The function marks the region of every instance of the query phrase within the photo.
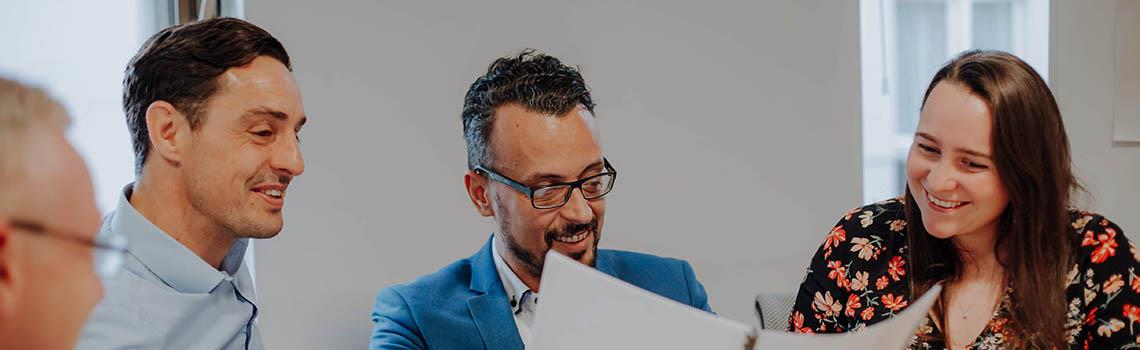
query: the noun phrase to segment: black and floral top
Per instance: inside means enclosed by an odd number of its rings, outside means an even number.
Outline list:
[[[829,233],[812,260],[798,294],[789,323],[789,330],[800,333],[831,333],[855,331],[891,317],[907,307],[910,300],[906,248],[904,203],[899,197],[849,211]],[[1140,349],[1140,258],[1140,253],[1117,225],[1095,213],[1073,210],[1071,224],[1074,229],[1074,243],[1079,242],[1078,261],[1068,274],[1067,300],[1069,300],[1066,328],[1070,349]],[[1007,289],[1001,303],[986,328],[968,349],[999,349],[1013,347],[1017,335],[1011,331],[1009,314],[1011,289]],[[944,349],[946,344],[932,339],[943,339],[928,316],[923,325],[911,344],[911,349]]]

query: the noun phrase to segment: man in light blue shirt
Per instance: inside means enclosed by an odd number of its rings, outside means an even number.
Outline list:
[[[118,234],[127,237],[129,251],[122,272],[106,284],[106,296],[93,313],[82,336],[81,348],[106,349],[133,346],[149,349],[188,348],[246,349],[263,348],[255,320],[258,312],[251,276],[242,259],[248,243],[247,238],[236,241],[223,260],[220,271],[150,222],[131,205],[132,185],[127,185],[115,210],[104,218],[99,236]]]
[[[124,107],[136,157],[137,181],[125,187],[116,209],[104,218],[100,234],[128,236],[125,270],[107,283],[105,296],[86,325],[78,347],[82,349],[264,349],[257,323],[259,311],[253,282],[243,258],[250,239],[271,238],[282,230],[284,197],[291,180],[305,170],[299,147],[299,132],[306,119],[297,85],[292,76],[289,58],[280,42],[262,29],[242,20],[224,17],[168,28],[151,37],[128,65],[124,82]]]

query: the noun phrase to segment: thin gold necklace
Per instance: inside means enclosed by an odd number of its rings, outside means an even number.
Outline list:
[[[967,320],[970,314],[966,311],[972,308],[976,305],[978,301],[985,298],[974,298],[972,302],[967,306],[963,306],[960,302],[958,305],[962,320]],[[993,290],[994,288],[991,287],[986,289],[987,294]],[[992,314],[992,310],[987,314]]]

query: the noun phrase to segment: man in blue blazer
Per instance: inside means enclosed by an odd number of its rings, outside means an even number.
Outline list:
[[[379,293],[371,316],[374,325],[369,348],[373,349],[523,349],[527,344],[539,295],[540,279],[546,252],[552,249],[600,271],[670,299],[710,312],[706,293],[686,261],[638,253],[598,249],[605,215],[605,196],[613,187],[618,173],[602,152],[590,91],[579,72],[555,58],[527,50],[515,56],[497,59],[471,86],[465,98],[462,117],[469,169],[463,178],[468,195],[479,215],[491,218],[494,233],[476,254],[407,284],[388,287]]]

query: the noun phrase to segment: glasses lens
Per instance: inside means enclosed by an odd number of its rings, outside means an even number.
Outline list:
[[[607,173],[592,178],[582,184],[581,188],[583,195],[586,199],[594,199],[602,196],[609,192],[612,188],[614,178],[615,178],[614,174]]]
[[[101,235],[97,237],[96,241],[102,245],[95,248],[93,265],[98,276],[104,283],[116,274],[121,269],[124,259],[124,250],[126,246],[126,237],[108,233],[108,235]]]
[[[570,187],[566,185],[559,185],[557,186],[544,187],[537,190],[533,193],[533,205],[539,208],[550,208],[559,206],[563,204],[566,198],[566,193]]]

